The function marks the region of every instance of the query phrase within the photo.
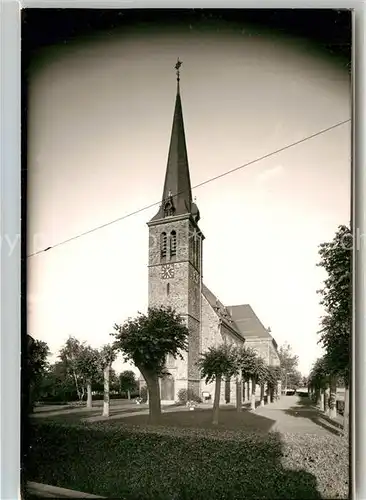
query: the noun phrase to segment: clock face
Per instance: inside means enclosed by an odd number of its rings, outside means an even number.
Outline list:
[[[165,279],[174,278],[174,266],[171,264],[166,264],[162,266],[161,275],[162,279]]]

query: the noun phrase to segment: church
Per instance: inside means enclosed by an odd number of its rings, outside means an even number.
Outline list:
[[[186,323],[189,330],[189,346],[183,360],[168,356],[167,367],[170,375],[161,380],[161,401],[166,402],[178,401],[178,392],[182,389],[191,389],[198,397],[214,397],[214,383],[206,385],[205,381],[201,379],[197,363],[201,353],[205,352],[208,348],[226,342],[238,345],[244,344],[256,350],[265,360],[268,365],[279,365],[279,360],[276,342],[248,304],[225,306],[203,283],[202,271],[204,236],[199,226],[200,212],[192,197],[191,184],[180,91],[180,61],[176,64],[177,75],[177,89],[171,136],[161,205],[155,216],[147,223],[149,230],[148,279],[148,307],[161,306],[170,306],[186,319]],[[220,403],[235,403],[236,395],[235,380],[227,380],[222,386]]]

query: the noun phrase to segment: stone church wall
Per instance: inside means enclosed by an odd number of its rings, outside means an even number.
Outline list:
[[[209,347],[216,346],[223,342],[223,339],[221,333],[218,316],[212,308],[205,296],[202,293],[202,313],[201,320],[202,324],[201,331],[201,352],[203,353],[207,351]],[[211,400],[213,403],[215,387],[215,383],[206,384],[205,380],[201,381],[200,395],[202,398],[202,392],[208,392],[211,396]],[[221,388],[221,392],[223,393],[223,388]]]
[[[270,339],[264,339],[254,338],[256,339],[247,338],[245,344],[246,346],[251,348],[257,352],[265,361],[269,366],[270,363]]]
[[[280,360],[277,352],[272,343],[271,341],[270,346],[270,364],[274,366],[280,366]]]

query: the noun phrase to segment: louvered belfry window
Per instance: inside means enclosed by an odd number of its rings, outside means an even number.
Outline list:
[[[161,247],[161,259],[165,259],[167,255],[167,235],[164,231],[162,234],[161,232],[161,239],[160,243]]]
[[[172,257],[176,256],[177,246],[177,238],[176,231],[172,230],[170,236],[170,256]]]

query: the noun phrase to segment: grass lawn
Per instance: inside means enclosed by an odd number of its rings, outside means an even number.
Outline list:
[[[220,410],[219,426],[212,425],[212,409],[196,409],[192,411],[171,412],[163,413],[157,427],[170,428],[183,428],[214,429],[220,431],[232,430],[253,431],[259,433],[268,433],[274,422],[273,420],[256,414],[252,412],[245,410],[239,413],[233,408],[224,408]],[[108,426],[120,426],[121,424],[129,426],[136,426],[145,428],[149,426],[149,419],[148,415],[140,415],[136,412],[136,416],[132,416],[122,420],[117,420],[105,421],[104,424]]]
[[[48,416],[47,412],[43,412],[36,417],[37,420],[43,419],[55,422],[66,423],[77,423],[81,421],[81,419],[102,415],[102,408],[96,408],[88,409],[81,407],[80,409],[71,411],[70,414],[67,410],[61,411],[56,415],[52,415],[50,411]],[[110,409],[110,416],[118,414],[139,412],[142,409],[138,406],[135,408],[126,408]]]
[[[345,440],[336,436],[324,436],[280,435],[269,431],[273,421],[249,412],[238,413],[230,409],[221,411],[221,423],[217,429],[210,424],[211,412],[206,410],[163,414],[161,424],[155,427],[146,425],[147,417],[142,415],[108,422],[100,422],[93,424],[61,424],[50,419],[34,419],[31,423],[31,450],[26,474],[28,480],[35,481],[103,496],[128,500],[214,500],[254,498],[259,499],[291,499],[348,498],[348,445]]]

